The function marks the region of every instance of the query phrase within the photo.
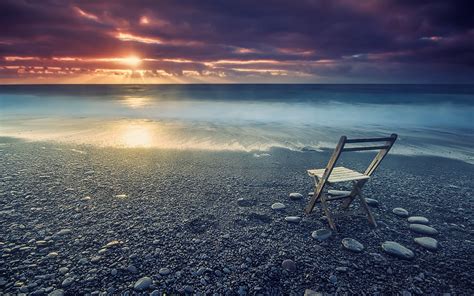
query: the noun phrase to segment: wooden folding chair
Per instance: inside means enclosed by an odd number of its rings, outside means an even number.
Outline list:
[[[310,176],[314,177],[315,181],[315,188],[314,193],[309,203],[304,211],[308,214],[312,212],[317,202],[320,202],[323,210],[326,216],[330,226],[335,231],[337,231],[333,216],[328,207],[328,202],[336,200],[343,200],[343,208],[348,208],[357,196],[362,206],[368,217],[369,222],[375,227],[377,226],[376,222],[362,194],[362,188],[380,164],[393,145],[397,138],[397,134],[393,134],[389,137],[379,138],[353,139],[347,139],[345,135],[341,137],[325,169],[312,169],[307,171]],[[340,166],[335,168],[335,166],[342,152],[359,151],[367,151],[370,150],[380,150],[363,174],[359,172]],[[326,185],[332,185],[335,183],[353,181],[352,191],[332,196],[327,194],[324,190]],[[346,144],[369,143],[372,142],[386,142],[382,145],[374,146],[345,147]]]

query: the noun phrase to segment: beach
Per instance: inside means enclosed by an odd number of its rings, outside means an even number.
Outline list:
[[[329,228],[318,205],[313,213],[306,215],[303,211],[313,187],[312,179],[305,174],[307,169],[324,167],[332,152],[327,149],[299,151],[277,148],[262,152],[190,150],[146,148],[115,148],[53,142],[27,141],[3,137],[0,142],[0,209],[0,289],[4,294],[29,293],[33,295],[55,294],[151,294],[302,295],[308,289],[318,293],[344,294],[459,295],[473,295],[472,265],[474,244],[472,195],[474,170],[471,164],[458,160],[429,156],[389,155],[364,189],[365,196],[378,201],[378,206],[371,209],[380,226],[371,228],[365,216],[359,213],[347,215],[333,207],[342,216],[335,219],[340,231],[322,241],[312,238],[312,231]],[[431,252],[415,243],[414,238],[421,236],[410,230],[407,218],[395,215],[391,210],[397,207],[405,208],[411,216],[424,216],[439,233],[432,236],[440,242],[437,250]],[[412,260],[400,259],[384,252],[381,246],[386,241],[397,242],[415,252]],[[352,153],[341,160],[341,164],[361,171],[373,155],[369,153]],[[364,245],[364,249],[358,253],[342,248],[341,240],[352,237]],[[284,221],[288,215],[303,218],[297,224]],[[300,192],[304,197],[299,200],[289,199],[289,193]],[[270,206],[277,202],[285,204],[285,209],[277,211]]]

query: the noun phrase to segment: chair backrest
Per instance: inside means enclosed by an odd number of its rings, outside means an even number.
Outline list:
[[[349,139],[348,140],[346,136],[342,136],[339,141],[327,166],[329,169],[328,176],[338,160],[340,155],[344,152],[365,151],[376,150],[380,150],[378,154],[374,158],[367,168],[364,174],[369,176],[372,175],[375,170],[390,150],[397,138],[397,134],[393,134],[389,137],[369,138]],[[346,147],[346,144],[376,143],[377,142],[384,142],[384,145],[378,145],[362,146],[358,145],[354,147]]]

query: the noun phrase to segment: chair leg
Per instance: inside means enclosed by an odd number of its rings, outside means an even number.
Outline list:
[[[377,224],[373,216],[367,203],[364,198],[360,189],[359,188],[357,196],[359,197],[362,207],[366,213],[368,217],[369,222],[375,227],[377,227]]]
[[[337,232],[337,228],[331,213],[328,207],[328,204],[326,200],[326,194],[323,192],[321,195],[321,205],[327,218],[329,224],[331,228],[332,229],[336,232]]]
[[[353,187],[351,191],[351,193],[349,197],[343,201],[342,205],[342,209],[347,209],[351,204],[356,197],[359,191],[360,192],[362,188],[362,186],[366,183],[358,181],[360,182],[355,181],[354,183],[353,181]]]

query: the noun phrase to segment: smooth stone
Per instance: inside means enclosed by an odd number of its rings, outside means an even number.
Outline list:
[[[49,258],[53,258],[58,256],[60,255],[56,252],[51,252],[46,256]]]
[[[318,229],[320,230],[313,231],[311,235],[313,238],[319,241],[323,241],[327,239],[332,235],[332,231],[328,229]]]
[[[117,198],[127,198],[127,195],[125,194],[119,194],[114,196]]]
[[[409,215],[408,211],[402,208],[395,208],[391,211],[396,215],[402,217],[408,217]]]
[[[437,235],[438,233],[438,231],[432,227],[421,224],[410,224],[409,226],[410,230],[411,230],[416,233],[428,235]]]
[[[272,204],[271,208],[274,210],[281,210],[286,208],[286,206],[282,203],[277,203],[279,202]]]
[[[407,221],[410,223],[419,224],[428,224],[429,222],[430,221],[426,218],[421,216],[410,216],[412,217],[408,217]]]
[[[152,279],[148,277],[143,277],[136,281],[136,282],[134,285],[134,289],[138,291],[143,291],[147,289],[151,286],[152,282]]]
[[[328,190],[328,194],[332,196],[349,195],[350,193],[350,191],[338,190]]]
[[[101,248],[110,248],[115,247],[123,243],[117,240],[114,240],[109,242],[104,246]]]
[[[415,243],[429,250],[430,250],[434,251],[438,249],[439,244],[437,240],[433,238],[429,237],[417,237],[419,238],[414,238]]]
[[[65,267],[60,267],[62,268],[58,268],[60,269],[58,270],[60,274],[66,274],[69,270],[69,268]]]
[[[63,296],[64,294],[64,290],[60,289],[55,289],[57,290],[54,290],[47,295],[49,296]]]
[[[74,281],[74,279],[72,278],[67,278],[65,279],[64,279],[61,285],[63,288],[66,287],[70,286]]]
[[[364,250],[364,246],[361,243],[354,239],[350,238],[344,238],[342,241],[342,245],[347,249],[354,252],[361,252]]]
[[[192,286],[187,285],[187,286],[184,287],[184,291],[187,293],[193,293],[194,289]]]
[[[295,200],[299,200],[303,198],[303,195],[299,193],[290,193],[289,195],[290,199]]]
[[[287,259],[282,262],[282,267],[286,270],[292,272],[296,271],[296,265],[294,261],[290,259]]]
[[[392,241],[387,241],[382,244],[382,249],[387,253],[396,257],[403,259],[410,259],[414,258],[414,254],[411,250],[396,242]]]
[[[72,233],[72,230],[70,229],[63,229],[61,230],[54,235],[56,236],[60,236],[67,235]]]
[[[164,276],[170,274],[171,272],[172,271],[168,268],[162,268],[159,270],[159,274]]]
[[[373,207],[377,207],[379,206],[379,202],[377,200],[370,198],[365,198],[366,203],[370,206]]]
[[[323,294],[310,289],[306,289],[304,295],[305,296],[322,296]]]
[[[137,269],[134,265],[130,265],[127,267],[127,271],[129,271],[131,273],[137,273],[138,270]]]
[[[293,216],[287,216],[289,217],[285,217],[285,221],[289,222],[290,223],[299,223],[302,219],[301,217]]]

